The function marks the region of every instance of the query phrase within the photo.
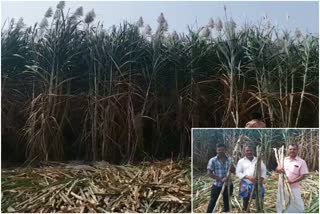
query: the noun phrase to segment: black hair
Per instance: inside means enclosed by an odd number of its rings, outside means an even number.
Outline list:
[[[216,148],[224,147],[226,150],[226,145],[222,143],[220,143],[216,145]]]
[[[298,144],[294,143],[290,143],[289,146],[293,146],[296,147],[297,151],[298,149]]]
[[[252,114],[251,112],[250,118],[252,119],[256,119],[261,120],[262,118],[262,114],[259,112],[253,112]]]
[[[246,144],[244,148],[244,149],[249,148],[254,151],[255,151],[255,146],[254,146],[251,144]]]

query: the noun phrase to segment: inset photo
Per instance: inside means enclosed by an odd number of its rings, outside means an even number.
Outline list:
[[[237,213],[319,213],[319,131],[315,129],[192,129],[193,161],[193,213],[218,213],[222,212]]]

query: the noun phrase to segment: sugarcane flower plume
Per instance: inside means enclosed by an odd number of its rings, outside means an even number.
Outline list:
[[[144,32],[145,35],[151,35],[152,33],[152,27],[151,29],[150,25],[147,24],[145,27]]]
[[[83,16],[83,7],[81,6],[77,8],[74,14],[74,16],[78,17],[79,16]]]
[[[226,22],[226,28],[228,28],[232,30],[234,30],[237,26],[235,22],[234,22],[232,18],[231,17],[230,21]]]
[[[23,28],[25,25],[22,17],[20,17],[17,23],[17,28]]]
[[[15,18],[12,18],[10,21],[10,25],[13,26],[15,22]]]
[[[171,35],[171,38],[174,40],[178,40],[179,38],[179,36],[176,31],[173,31]]]
[[[87,13],[85,19],[85,23],[89,24],[95,20],[93,19],[97,16],[96,15],[93,9]]]
[[[271,29],[272,25],[270,21],[271,20],[267,20],[267,22],[265,24],[265,28],[267,29]]]
[[[302,32],[298,29],[295,30],[295,35],[297,39],[300,39],[302,36],[303,38],[303,36]]]
[[[138,28],[143,27],[144,23],[143,19],[141,16],[137,22],[137,26],[140,27]]]
[[[48,26],[48,22],[47,18],[44,17],[41,22],[39,26],[41,30],[42,29],[43,29],[47,27]]]
[[[215,24],[213,19],[211,17],[209,20],[208,27],[212,29],[214,28]]]
[[[163,26],[162,30],[163,28],[163,31],[167,31],[168,29],[168,25],[167,20],[165,23],[164,21],[162,28]]]
[[[46,19],[47,18],[49,18],[53,15],[53,11],[51,7],[49,7],[45,14]]]
[[[83,16],[83,7],[81,6],[78,8],[77,8],[73,15],[69,18],[69,21],[74,24],[75,24],[78,18],[82,16]]]
[[[158,27],[157,32],[164,32],[168,30],[168,24],[163,14],[164,13],[161,13],[157,20],[158,24],[159,23]]]
[[[57,9],[62,9],[60,10],[64,9],[65,5],[65,1],[60,1],[57,5]]]
[[[221,31],[223,28],[223,23],[220,18],[216,21],[215,26],[217,31]]]
[[[210,27],[205,26],[207,27],[203,27],[200,29],[199,36],[203,38],[208,38],[210,36],[211,32],[209,28]]]
[[[158,23],[161,24],[165,22],[166,22],[166,20],[162,12],[161,13],[157,20]]]

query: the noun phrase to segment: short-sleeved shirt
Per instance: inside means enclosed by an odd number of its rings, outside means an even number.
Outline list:
[[[223,160],[225,161],[221,161],[218,157],[219,156],[214,156],[216,157],[211,158],[208,163],[207,168],[207,169],[212,171],[213,175],[217,176],[221,178],[224,178],[227,174],[228,170],[232,163],[230,158],[226,157],[227,158]],[[215,186],[223,186],[223,182],[215,180],[214,183]]]
[[[308,168],[305,161],[303,159],[298,156],[297,156],[293,159],[289,158],[291,157],[286,157],[284,160],[284,168],[285,172],[288,177],[289,180],[293,180],[302,175],[307,174],[309,173]],[[299,182],[295,182],[297,183],[290,184],[291,188],[300,188]]]
[[[255,157],[251,160],[246,157],[244,157],[238,161],[236,169],[236,176],[240,178],[240,179],[244,179],[247,183],[251,184],[252,183],[250,180],[246,179],[243,178],[246,176],[254,176],[254,173],[256,168],[257,158]],[[268,177],[266,175],[267,170],[265,165],[262,160],[261,163],[261,171],[260,176],[264,178]]]

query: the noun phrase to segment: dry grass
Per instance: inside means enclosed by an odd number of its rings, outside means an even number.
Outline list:
[[[202,212],[206,212],[207,207],[209,202],[212,183],[212,179],[203,173],[199,175],[194,177],[193,188],[193,211],[198,213]],[[301,187],[302,197],[304,201],[305,209],[306,211],[311,210],[310,208],[316,204],[315,201],[319,196],[318,194],[319,186],[318,182],[319,178],[319,172],[311,172],[307,179],[301,182]],[[272,213],[276,212],[277,185],[278,177],[276,173],[272,173],[265,181],[265,187],[264,210],[267,213]],[[235,213],[241,213],[242,201],[238,196],[239,186],[239,179],[233,175],[234,192],[231,200],[232,212]],[[255,212],[255,203],[251,203],[251,207],[250,208],[251,212]],[[319,207],[315,206],[312,212],[319,213]],[[222,209],[222,199],[219,205],[219,213]]]
[[[97,162],[91,165],[78,165],[55,163],[48,164],[39,168],[19,168],[12,170],[2,170],[2,198],[1,202],[2,212],[86,212],[191,212],[191,188],[190,159],[188,160],[173,161],[171,160],[151,163],[149,162],[144,162],[139,165],[112,165],[106,162]]]

